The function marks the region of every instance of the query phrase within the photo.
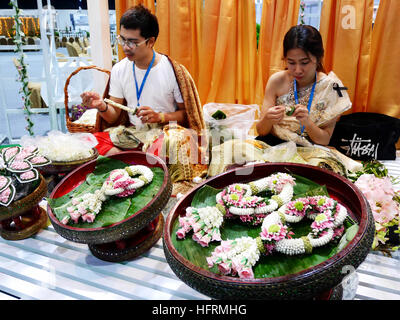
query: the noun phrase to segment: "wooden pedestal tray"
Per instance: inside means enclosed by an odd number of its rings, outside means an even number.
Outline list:
[[[368,203],[358,188],[343,177],[330,171],[309,165],[286,163],[268,163],[255,165],[249,175],[249,168],[242,168],[231,170],[205,181],[183,197],[180,200],[170,212],[167,218],[163,236],[165,256],[171,268],[180,279],[194,289],[215,299],[264,299],[277,300],[332,299],[341,297],[341,290],[340,285],[345,275],[342,267],[349,266],[357,268],[364,260],[370,251],[375,233],[374,220]],[[177,236],[172,231],[176,220],[185,214],[185,209],[190,206],[195,193],[206,184],[214,188],[219,189],[234,183],[247,183],[277,172],[283,172],[303,176],[321,185],[325,185],[330,195],[346,207],[350,215],[359,225],[358,231],[352,240],[340,251],[325,261],[305,270],[292,274],[277,277],[265,278],[245,279],[217,274],[197,266],[180,254],[174,246],[171,238]]]
[[[85,159],[81,159],[79,160],[66,162],[52,161],[52,163],[42,167],[38,167],[38,170],[44,175],[56,175],[65,174],[69,173],[77,168],[82,165],[88,162],[96,159],[99,155],[99,154],[96,148],[92,148],[92,156],[89,157]]]
[[[38,204],[47,193],[47,185],[45,180],[41,174],[40,177],[40,183],[33,192],[21,199],[13,202],[7,207],[0,207],[0,236],[7,240],[19,240],[27,238],[35,234],[41,229],[45,227],[47,223],[47,215],[45,210],[38,206]]]
[[[113,262],[119,262],[129,260],[137,257],[149,250],[159,240],[162,235],[164,224],[164,219],[161,213],[156,219],[147,226],[132,236],[111,243],[99,244],[90,244],[88,245],[91,252],[94,256],[102,260]]]
[[[48,214],[55,231],[65,238],[71,241],[88,244],[91,251],[98,258],[109,261],[121,261],[141,254],[152,246],[161,237],[164,219],[159,217],[160,213],[167,203],[170,197],[172,190],[172,186],[167,167],[164,161],[158,157],[138,151],[128,151],[109,156],[111,158],[125,162],[127,164],[144,165],[150,167],[158,167],[162,169],[164,173],[164,178],[160,189],[154,198],[143,208],[129,217],[121,221],[105,227],[93,228],[77,228],[72,225],[65,225],[60,222],[54,214],[49,204],[48,206]],[[65,177],[53,190],[49,198],[58,198],[68,193],[81,184],[89,173],[93,172],[96,166],[96,160],[93,160],[76,169]],[[112,250],[118,248],[124,241],[131,244],[125,250]],[[140,233],[142,231],[146,239],[135,244],[135,239]],[[157,224],[153,225],[154,220]]]

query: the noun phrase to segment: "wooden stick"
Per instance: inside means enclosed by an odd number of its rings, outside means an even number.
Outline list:
[[[118,108],[126,111],[133,114],[136,114],[137,110],[137,108],[133,109],[130,108],[121,104],[115,102],[109,99],[105,98],[104,101],[105,102],[108,104],[113,105],[111,106],[116,107]]]

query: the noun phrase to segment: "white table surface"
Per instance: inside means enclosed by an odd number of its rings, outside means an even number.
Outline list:
[[[73,299],[82,300],[94,299],[111,300],[188,300],[210,300],[210,298],[194,290],[180,280],[173,272],[166,261],[163,250],[161,239],[146,253],[135,259],[120,263],[115,263],[99,260],[90,253],[87,245],[68,241],[56,233],[51,225],[30,238],[18,241],[8,241],[0,238],[0,299],[55,300]],[[359,282],[354,300],[400,300],[400,259],[391,258],[371,252],[357,270],[356,276]],[[400,160],[384,162],[392,175],[400,175]]]

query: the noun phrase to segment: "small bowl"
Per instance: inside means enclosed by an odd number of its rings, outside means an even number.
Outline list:
[[[80,166],[88,162],[96,159],[100,155],[99,154],[96,148],[92,148],[92,156],[91,156],[87,158],[73,161],[63,162],[57,161],[53,161],[49,164],[45,166],[40,167],[36,168],[44,175],[48,175],[65,174],[70,172],[74,170]]]

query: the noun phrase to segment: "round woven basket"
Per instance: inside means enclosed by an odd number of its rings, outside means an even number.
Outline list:
[[[283,163],[267,163],[255,165],[251,174],[248,174],[248,168],[234,169],[205,181],[182,198],[170,212],[167,218],[163,236],[165,256],[171,268],[181,280],[196,290],[215,299],[282,299],[286,300],[293,299],[297,300],[312,299],[326,292],[339,285],[346,274],[343,267],[348,266],[359,267],[370,251],[375,233],[374,220],[368,203],[358,188],[343,177],[327,170],[307,165]],[[303,176],[319,184],[326,186],[330,195],[346,206],[352,218],[356,220],[359,225],[359,229],[353,240],[349,242],[345,248],[324,262],[295,274],[269,278],[243,279],[216,274],[208,270],[203,269],[195,265],[180,254],[173,245],[171,238],[177,235],[171,234],[175,221],[181,216],[185,214],[185,209],[189,206],[196,192],[206,184],[212,187],[219,189],[233,183],[247,183],[269,175],[277,172],[284,172]]]
[[[46,175],[59,174],[63,174],[68,173],[74,170],[80,166],[88,162],[96,159],[100,155],[99,154],[96,148],[92,148],[92,154],[89,158],[66,162],[58,162],[52,161],[52,163],[42,167],[37,168],[42,174]]]
[[[122,161],[128,164],[143,165],[150,167],[158,167],[164,170],[164,177],[161,188],[153,199],[143,208],[131,216],[119,222],[106,227],[94,228],[78,228],[71,226],[62,224],[53,213],[52,209],[48,204],[48,214],[51,222],[56,232],[66,239],[76,242],[90,244],[99,244],[108,243],[130,237],[151,223],[160,213],[167,203],[172,192],[172,185],[166,164],[163,160],[158,157],[138,151],[128,151],[109,156],[111,158]],[[93,172],[96,166],[96,160],[93,160],[76,169],[65,177],[54,189],[49,198],[58,198],[70,192],[84,181],[89,173]]]
[[[16,201],[12,202],[8,207],[0,206],[0,221],[7,219],[19,216],[24,213],[28,211],[37,205],[47,193],[47,184],[43,176],[40,173],[40,182],[37,188],[33,192],[21,199]]]
[[[110,71],[103,69],[93,65],[89,66],[84,66],[80,67],[70,74],[65,83],[64,90],[64,98],[65,110],[66,122],[66,126],[69,132],[73,133],[78,132],[85,132],[92,133],[100,131],[97,121],[95,125],[91,125],[74,123],[70,117],[69,112],[69,108],[68,104],[69,100],[68,92],[68,88],[71,78],[83,70],[87,70],[92,69],[105,73],[110,77]]]

